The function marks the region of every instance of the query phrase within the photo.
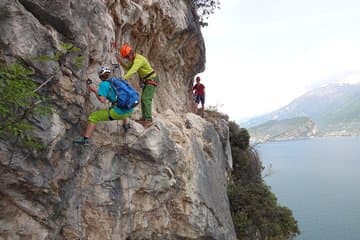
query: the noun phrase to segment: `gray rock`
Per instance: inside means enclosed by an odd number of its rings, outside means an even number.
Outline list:
[[[13,144],[12,139],[0,140],[0,237],[6,239],[30,238],[39,239],[144,239],[236,239],[234,228],[230,214],[226,191],[228,174],[231,169],[231,154],[229,147],[227,124],[210,123],[189,112],[191,103],[190,93],[193,76],[204,69],[205,47],[196,17],[189,1],[131,1],[19,0],[15,1],[3,0],[0,4],[0,60],[10,64],[17,59],[35,70],[34,82],[45,84],[39,92],[50,99],[54,110],[51,116],[34,116],[35,129],[33,135],[41,140],[46,147],[45,151],[30,151]],[[109,45],[113,39],[119,44],[129,41],[136,50],[149,58],[161,80],[154,101],[154,125],[146,129],[132,120],[132,127],[125,135],[120,123],[114,122],[99,123],[90,146],[74,146],[72,140],[83,133],[88,114],[98,108],[108,107],[87,94],[86,79],[90,78],[98,82],[96,71],[100,65],[109,65],[116,61]],[[61,49],[60,42],[71,43],[80,48],[80,54],[84,57],[83,68],[79,69],[72,62],[73,55],[69,55],[58,61],[39,62],[33,56],[52,55]],[[139,116],[140,109],[136,109],[134,116]],[[131,81],[134,85],[137,80],[135,76]]]

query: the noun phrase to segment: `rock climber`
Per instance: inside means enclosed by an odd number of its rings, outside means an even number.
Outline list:
[[[201,83],[199,82],[201,81],[199,76],[197,76],[196,79],[196,83],[193,87],[192,89],[194,93],[195,96],[194,111],[196,114],[198,111],[198,104],[201,103],[201,116],[204,117],[204,113],[205,97],[205,86]]]
[[[129,44],[123,44],[119,49],[120,55],[116,55],[117,60],[126,72],[122,79],[128,80],[133,74],[138,73],[140,80],[140,84],[142,89],[141,102],[141,106],[142,118],[135,121],[141,124],[146,128],[152,125],[153,121],[152,114],[152,102],[155,92],[156,88],[159,83],[159,79],[157,75],[151,66],[148,60],[143,56],[135,52]]]
[[[102,121],[123,120],[123,127],[126,131],[130,126],[127,118],[131,117],[133,112],[133,108],[127,109],[123,109],[112,103],[112,106],[108,109],[102,109],[91,113],[88,118],[88,122],[85,131],[84,135],[78,139],[73,142],[79,144],[88,145],[91,137],[96,127],[96,124]],[[107,100],[113,103],[116,102],[116,95],[115,90],[111,87],[111,83],[108,81],[111,77],[111,72],[110,67],[104,66],[99,69],[98,74],[101,82],[97,87],[93,85],[89,84],[89,90],[95,94],[98,100],[102,103],[106,103]]]

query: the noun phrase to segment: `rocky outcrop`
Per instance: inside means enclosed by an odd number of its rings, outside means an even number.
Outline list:
[[[39,93],[48,98],[53,108],[52,115],[36,116],[29,120],[36,126],[33,135],[47,147],[43,150],[30,150],[18,148],[11,139],[0,140],[0,237],[6,239],[28,238],[40,239],[236,239],[229,209],[226,191],[228,174],[232,166],[228,129],[224,122],[211,123],[191,113],[186,113],[190,105],[189,91],[194,75],[203,69],[205,48],[199,28],[189,1],[124,1],[76,1],[72,0],[52,1],[5,0],[0,2],[0,58],[2,62],[11,63],[17,60],[34,70],[33,81],[44,84]],[[101,65],[115,63],[110,43],[114,40],[118,44],[128,42],[150,59],[161,80],[154,103],[155,124],[147,129],[131,120],[132,128],[125,134],[119,122],[100,123],[89,146],[74,146],[71,141],[82,133],[88,113],[99,107],[106,107],[87,94],[86,78],[96,79],[97,68]],[[36,61],[33,56],[52,55],[59,51],[61,42],[70,43],[81,49],[57,61]],[[83,57],[83,67],[77,66],[70,60],[79,55]],[[134,118],[140,114],[137,108]],[[137,79],[131,79],[134,86]]]
[[[87,239],[154,239],[235,239],[231,217],[229,212],[226,188],[227,169],[231,163],[231,153],[222,148],[222,142],[228,142],[228,138],[221,139],[212,124],[191,113],[179,116],[170,110],[157,118],[153,126],[145,130],[138,124],[132,121],[132,127],[127,134],[117,128],[116,123],[103,124],[95,134],[92,145],[78,147],[67,144],[68,139],[62,139],[52,152],[34,159],[18,152],[12,156],[10,167],[9,162],[12,153],[3,144],[1,154],[2,173],[1,180],[1,221],[0,234],[11,239],[21,236],[34,237],[38,239],[73,239],[81,237]],[[227,127],[219,129],[223,132],[228,131]]]

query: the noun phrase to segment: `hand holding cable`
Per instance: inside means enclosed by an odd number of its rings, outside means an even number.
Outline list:
[[[87,79],[87,81],[88,87],[90,91],[95,93],[97,96],[97,89],[98,91],[97,87],[96,87],[92,85],[90,84],[92,84],[92,80],[91,79]]]

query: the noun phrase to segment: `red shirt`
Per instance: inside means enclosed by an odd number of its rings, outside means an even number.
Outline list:
[[[195,94],[200,96],[204,96],[205,94],[205,86],[203,84],[199,83],[198,85],[198,83],[194,85],[193,88],[193,92],[195,89]]]

